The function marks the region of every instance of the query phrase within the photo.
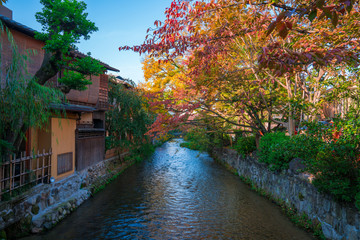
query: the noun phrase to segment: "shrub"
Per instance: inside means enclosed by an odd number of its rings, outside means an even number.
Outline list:
[[[269,164],[271,170],[275,170],[283,168],[282,163],[283,156],[279,156],[278,153],[282,154],[282,152],[278,150],[283,147],[289,140],[290,138],[287,136],[282,132],[275,132],[264,135],[260,140],[259,151],[258,155],[260,163],[261,162],[263,162]]]
[[[358,188],[359,192],[356,194],[355,199],[355,204],[359,211],[360,209],[360,188],[359,190],[360,185]]]
[[[230,146],[231,144],[230,135],[224,133],[216,132],[212,138],[210,140],[213,144],[214,146],[219,147],[223,147]]]
[[[316,157],[319,147],[322,146],[323,142],[316,138],[308,135],[296,135],[292,137],[286,136],[285,133],[279,132],[274,132],[266,135],[261,138],[260,143],[259,160],[266,163],[270,165],[270,170],[277,170],[288,169],[290,161],[295,158],[300,158],[304,160],[307,165],[311,163]]]
[[[132,148],[130,151],[130,154],[136,158],[136,157],[140,160],[149,157],[155,151],[155,147],[149,142],[144,142],[146,143],[142,143],[139,147]]]
[[[360,172],[359,171],[360,165],[358,160],[359,156],[358,150],[349,144],[330,143],[322,146],[316,157],[316,161],[313,161],[310,167],[310,171],[317,175],[313,183],[320,191],[332,194],[337,200],[350,202],[354,200],[358,192]]]
[[[320,147],[322,147],[324,143],[319,139],[311,135],[306,135],[302,134],[300,135],[296,135],[291,138],[289,146],[290,148],[288,152],[288,157],[291,158],[290,161],[295,158],[300,158],[304,160],[306,164],[309,164],[315,159]]]
[[[180,146],[183,147],[189,148],[193,150],[207,151],[209,147],[210,142],[207,134],[205,130],[206,129],[197,128],[193,128],[188,131],[184,137],[185,143],[181,143]]]
[[[256,150],[256,145],[255,136],[250,136],[246,137],[241,137],[237,138],[237,142],[234,144],[233,149],[234,149],[240,154],[244,157],[245,156],[251,153]]]
[[[325,142],[330,142],[333,138],[334,129],[334,125],[332,123],[324,121],[310,121],[308,122],[303,122],[303,124],[306,130],[305,131],[306,134],[312,136],[312,137]]]

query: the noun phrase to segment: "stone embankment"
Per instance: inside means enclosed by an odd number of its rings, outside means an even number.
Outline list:
[[[239,175],[248,179],[259,188],[270,194],[275,198],[281,199],[289,206],[295,208],[300,214],[304,213],[315,223],[321,223],[322,231],[326,238],[333,239],[339,239],[360,240],[360,215],[358,210],[353,206],[349,206],[341,204],[333,200],[331,196],[324,194],[318,192],[315,187],[311,184],[312,176],[308,174],[290,170],[277,173],[270,171],[265,164],[257,162],[256,158],[250,156],[243,158],[237,154],[236,150],[226,149],[215,149],[211,154],[218,160],[229,165],[236,170]]]
[[[78,172],[67,178],[57,182],[49,184],[42,184],[33,188],[28,192],[9,201],[0,203],[0,239],[5,238],[17,238],[28,235],[30,233],[37,233],[50,229],[65,217],[77,208],[95,192],[100,189],[111,179],[120,172],[132,164],[132,162],[123,163],[117,158],[113,158],[99,163],[85,170]]]

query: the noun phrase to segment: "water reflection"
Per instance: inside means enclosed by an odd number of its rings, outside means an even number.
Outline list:
[[[267,200],[254,193],[236,177],[217,164],[206,154],[179,147],[180,139],[166,144],[156,150],[150,159],[129,169],[104,190],[85,203],[75,212],[51,231],[44,235],[35,237],[32,239],[310,239],[310,235],[295,227],[283,214],[279,209]]]

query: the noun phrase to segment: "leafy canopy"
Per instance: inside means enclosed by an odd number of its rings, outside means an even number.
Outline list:
[[[36,13],[36,18],[38,22],[42,24],[42,28],[43,32],[38,32],[35,37],[45,42],[44,48],[46,52],[43,64],[35,76],[38,82],[42,85],[58,72],[64,70],[62,77],[58,81],[62,83],[61,89],[65,94],[72,89],[79,90],[85,90],[91,82],[87,76],[102,74],[105,70],[98,60],[92,59],[89,54],[87,57],[77,53],[75,44],[79,42],[82,37],[86,40],[90,38],[90,34],[98,30],[94,23],[87,19],[88,15],[85,11],[86,9],[86,3],[82,1],[72,0],[40,0],[44,7],[41,12]]]
[[[73,44],[78,43],[78,42],[82,36],[86,40],[90,38],[90,34],[98,30],[94,23],[87,19],[89,13],[83,12],[86,10],[86,6],[85,2],[74,0],[40,0],[44,7],[43,7],[42,11],[35,14],[37,20],[42,26],[43,33],[39,35],[39,38],[46,41],[46,49],[53,51],[62,50],[69,51]]]
[[[187,117],[193,114],[195,109],[207,112],[207,115],[218,119],[217,123],[226,122],[261,133],[268,131],[273,123],[286,125],[292,132],[296,124],[302,121],[301,114],[316,116],[321,107],[319,103],[329,87],[336,85],[336,78],[339,74],[339,69],[351,65],[356,67],[359,63],[359,5],[357,1],[339,1],[335,0],[323,1],[267,1],[259,0],[253,1],[219,0],[188,1],[174,0],[165,12],[165,22],[155,21],[153,28],[149,28],[147,36],[143,44],[136,46],[122,46],[119,50],[132,50],[141,54],[147,54],[155,59],[164,59],[170,62],[180,58],[186,58],[181,67],[186,72],[185,76],[181,80],[183,88],[175,88],[170,91],[164,91],[164,98],[156,96],[155,100],[160,99],[158,106],[163,104],[165,111],[176,113],[171,116],[161,116],[154,127],[159,128],[177,121],[188,121]],[[151,73],[155,83],[168,83],[170,79],[177,80],[171,77],[170,72],[166,75],[148,71],[144,74]],[[274,114],[282,115],[283,119],[275,120]],[[153,90],[157,89],[160,84],[153,84]],[[167,69],[166,63],[159,68]],[[195,91],[188,88],[193,86]]]

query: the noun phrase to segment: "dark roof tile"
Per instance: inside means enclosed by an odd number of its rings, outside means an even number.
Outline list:
[[[31,37],[34,37],[36,32],[35,30],[31,28],[17,22],[5,16],[1,15],[0,14],[0,19],[10,28],[14,29],[27,35]]]
[[[89,106],[78,105],[72,104],[62,103],[60,104],[50,104],[50,108],[52,109],[59,110],[65,110],[71,112],[93,112],[97,109]]]
[[[37,31],[33,29],[24,25],[9,18],[5,16],[1,15],[0,16],[0,20],[8,27],[12,29],[16,30],[29,36],[34,38],[36,32]],[[121,71],[105,63],[98,60],[107,70],[116,71],[114,72],[119,72]],[[71,52],[75,53],[74,54],[76,58],[77,54],[79,57],[83,57],[88,56],[76,50],[75,50]]]

